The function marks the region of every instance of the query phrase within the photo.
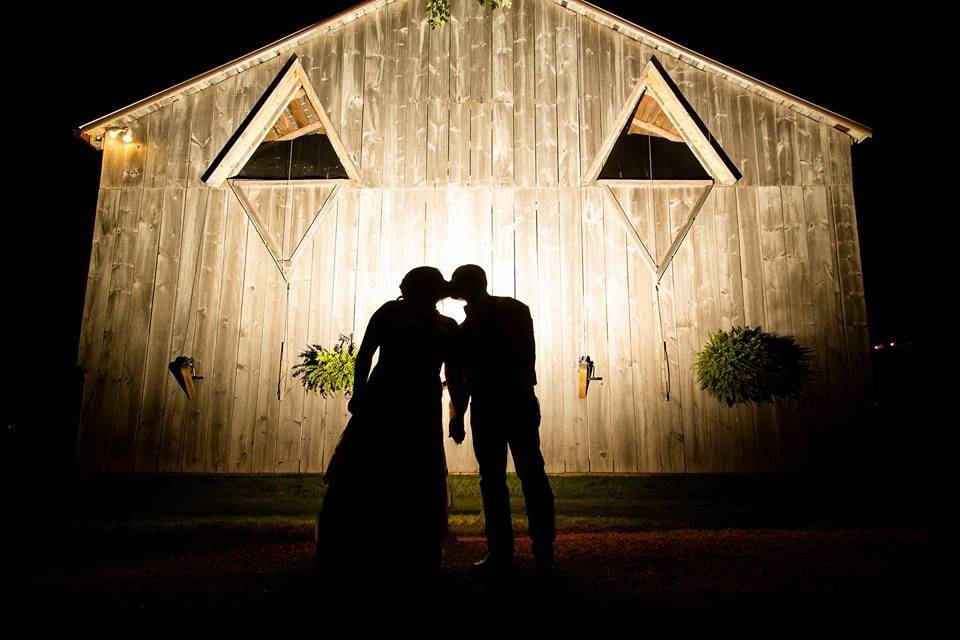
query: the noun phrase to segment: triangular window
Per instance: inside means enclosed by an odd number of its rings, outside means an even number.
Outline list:
[[[707,180],[712,179],[652,95],[645,94],[641,97],[637,109],[622,130],[600,172],[598,180]]]
[[[270,180],[337,179],[359,179],[359,175],[299,61],[293,56],[204,175],[204,182],[213,187],[220,187],[227,178]]]
[[[669,79],[656,58],[651,58],[621,111],[613,128],[602,143],[598,154],[587,167],[583,177],[584,183],[598,181],[649,181],[706,180],[718,184],[734,184],[738,177],[720,150],[704,131],[699,120]]]
[[[613,211],[619,217],[657,281],[662,278],[714,186],[735,184],[739,176],[655,58],[651,58],[595,157],[583,174],[583,183],[600,182],[612,199]],[[682,205],[675,213],[681,215],[667,224],[675,231],[668,237],[661,237],[656,244],[650,234],[650,220],[640,220],[640,229],[633,223],[637,218],[631,207],[640,187],[660,183],[676,184],[689,192],[689,206],[682,211]]]

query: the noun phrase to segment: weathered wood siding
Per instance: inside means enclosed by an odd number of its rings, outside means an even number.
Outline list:
[[[291,269],[289,288],[231,188],[209,189],[199,178],[287,59],[273,58],[149,113],[132,124],[135,143],[106,139],[79,354],[86,379],[78,454],[84,469],[183,472],[321,472],[347,419],[346,400],[307,396],[287,372],[306,341],[328,343],[351,330],[359,338],[376,306],[395,295],[403,272],[426,262],[448,274],[460,263],[474,262],[487,268],[494,294],[514,295],[530,305],[536,322],[544,452],[550,472],[694,472],[794,470],[813,464],[868,396],[870,368],[848,136],[719,77],[683,63],[549,0],[514,0],[513,9],[493,12],[472,2],[455,2],[449,25],[430,31],[421,1],[399,0],[301,44],[296,50],[366,184],[343,189]],[[663,254],[702,188],[667,186],[617,187],[614,200],[599,186],[580,187],[579,179],[649,58],[655,54],[744,177],[735,187],[714,188],[659,286],[621,220],[626,213],[653,253]],[[746,324],[795,335],[815,352],[820,375],[808,399],[758,408],[726,408],[698,389],[693,366],[696,354],[712,330]],[[188,402],[166,370],[167,362],[182,353],[198,359],[198,397]],[[281,187],[264,206],[294,208],[293,220],[311,220],[314,197]],[[590,354],[604,379],[583,401],[576,398],[576,364],[581,354]],[[447,448],[450,469],[462,473],[477,469],[469,443]],[[462,318],[458,303],[446,301],[443,311]]]

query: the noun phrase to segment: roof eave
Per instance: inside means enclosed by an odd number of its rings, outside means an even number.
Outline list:
[[[787,104],[802,114],[823,122],[850,136],[857,143],[872,136],[872,128],[782,90],[693,51],[583,0],[552,0],[559,5],[596,20],[602,24],[635,39],[651,42],[653,47],[699,68],[706,68],[741,85],[750,87],[776,102]],[[136,112],[198,86],[202,86],[220,74],[264,62],[279,55],[284,50],[294,46],[300,41],[324,30],[331,30],[358,18],[379,7],[397,0],[367,0],[330,18],[314,24],[209,71],[82,125],[79,130],[86,141],[96,148],[101,146],[100,139],[107,128]]]
[[[709,68],[716,73],[741,84],[748,84],[759,90],[772,100],[802,108],[813,113],[804,113],[810,117],[817,116],[831,126],[848,135],[858,143],[872,136],[873,132],[870,127],[806,100],[696,52],[624,19],[584,0],[554,0],[559,4],[581,14],[608,22],[610,27],[630,37],[652,41],[655,48],[659,49],[699,68]],[[635,31],[640,37],[633,36],[629,31]]]
[[[102,145],[100,138],[106,129],[125,116],[200,85],[221,74],[236,68],[243,68],[264,62],[277,56],[285,49],[295,46],[300,40],[310,37],[323,30],[330,30],[356,19],[382,5],[389,4],[397,0],[367,0],[322,21],[316,23],[197,76],[188,79],[169,88],[151,95],[82,125],[78,129],[85,141],[98,148]]]

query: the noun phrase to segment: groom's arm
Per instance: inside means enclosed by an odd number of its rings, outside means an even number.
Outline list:
[[[505,324],[505,329],[509,338],[514,359],[513,363],[517,368],[516,374],[522,376],[524,384],[536,385],[536,351],[533,319],[528,305],[516,300]]]

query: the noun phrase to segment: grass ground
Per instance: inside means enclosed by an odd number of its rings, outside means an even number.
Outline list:
[[[444,586],[439,599],[450,604],[486,602],[505,607],[537,601],[551,611],[620,611],[628,615],[746,613],[859,616],[904,614],[927,609],[937,597],[939,531],[915,483],[845,478],[778,476],[559,476],[551,479],[557,496],[559,577],[546,590],[531,577],[529,543],[520,536],[516,575],[506,583],[490,584],[471,575],[467,567],[484,553],[477,477],[453,477],[452,535],[446,549]],[[313,556],[313,518],[323,498],[323,485],[316,476],[106,476],[77,479],[46,497],[20,502],[23,537],[11,547],[27,581],[21,613],[33,607],[60,611],[72,619],[112,621],[125,616],[170,621],[186,616],[231,619],[251,610],[266,618],[314,609],[325,601],[311,572]],[[516,529],[524,530],[523,503],[516,479],[511,477]],[[384,544],[389,544],[391,523],[384,523]],[[389,479],[385,479],[385,500],[389,498]]]

